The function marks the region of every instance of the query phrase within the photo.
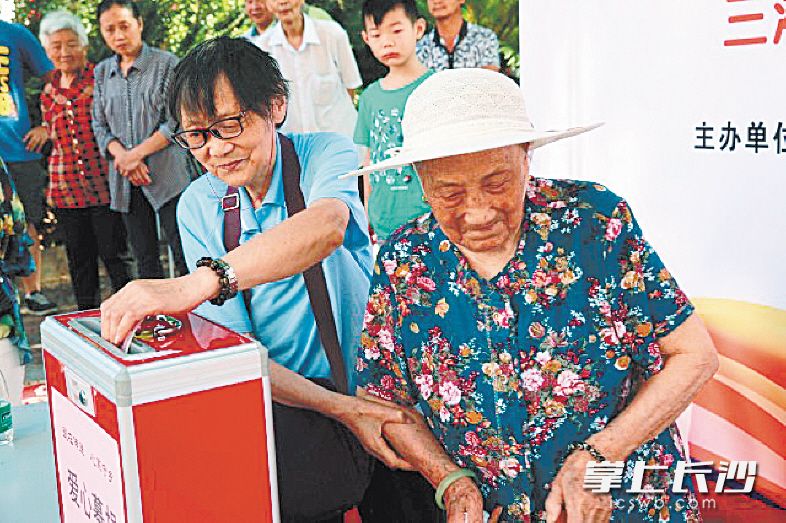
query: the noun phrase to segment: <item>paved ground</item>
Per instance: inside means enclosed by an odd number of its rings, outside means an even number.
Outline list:
[[[48,297],[59,305],[57,313],[63,313],[77,310],[69,276],[64,246],[55,246],[46,249],[43,254],[42,289]],[[44,380],[41,358],[40,335],[40,325],[45,316],[23,315],[24,324],[33,349],[34,361],[27,366],[25,376],[26,384],[36,383]],[[111,288],[108,277],[102,265],[99,264],[103,299],[111,295]],[[163,254],[162,259],[164,266],[165,274],[168,274],[167,256]]]

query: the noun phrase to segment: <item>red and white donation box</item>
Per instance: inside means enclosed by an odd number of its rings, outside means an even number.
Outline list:
[[[88,311],[47,317],[41,328],[62,523],[86,522],[101,523],[267,522],[279,520],[270,386],[266,350],[257,342],[193,314],[150,317],[141,325],[132,341],[119,348],[100,337],[100,312]]]

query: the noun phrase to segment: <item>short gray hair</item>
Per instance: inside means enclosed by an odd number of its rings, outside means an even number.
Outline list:
[[[49,37],[56,32],[63,30],[70,30],[74,32],[83,46],[88,46],[88,40],[87,33],[84,26],[79,18],[70,12],[63,10],[59,10],[48,13],[44,16],[40,23],[39,38],[45,46]]]

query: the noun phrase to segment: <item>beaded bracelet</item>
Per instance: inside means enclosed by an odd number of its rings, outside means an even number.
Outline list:
[[[208,257],[204,257],[197,260],[196,267],[208,267],[216,273],[219,278],[220,290],[217,296],[209,300],[211,304],[222,306],[226,301],[235,297],[238,293],[238,281],[233,269],[224,261],[220,259],[215,259]]]
[[[474,480],[477,479],[475,473],[467,469],[459,469],[447,475],[439,484],[435,492],[435,501],[437,505],[441,510],[445,510],[443,499],[444,494],[451,484],[464,477],[468,477]]]
[[[588,452],[591,456],[596,462],[603,462],[608,461],[602,453],[598,451],[595,447],[585,441],[577,441],[570,444],[567,448],[563,461],[573,452],[577,450],[582,450]]]

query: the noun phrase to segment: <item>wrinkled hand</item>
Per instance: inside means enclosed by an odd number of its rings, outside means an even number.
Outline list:
[[[467,477],[463,477],[453,482],[444,492],[443,499],[447,514],[447,523],[483,523],[483,498],[477,486],[473,480]],[[495,523],[498,519],[503,507],[497,507],[493,512],[489,521]]]
[[[135,326],[147,316],[157,314],[170,314],[190,311],[219,292],[219,282],[214,272],[206,268],[200,268],[188,275],[170,279],[145,279],[132,281],[101,304],[101,336],[116,345],[120,345]]]
[[[552,483],[551,491],[546,500],[545,505],[547,523],[553,523],[557,521],[564,508],[567,523],[579,523],[590,522],[597,523],[609,521],[612,509],[612,497],[608,494],[597,494],[585,489],[583,485],[587,462],[593,460],[589,453],[582,451],[575,451],[568,457]]]
[[[49,140],[45,126],[38,126],[27,132],[23,138],[23,140],[26,144],[26,149],[33,152],[40,153],[44,145]]]
[[[149,185],[153,182],[149,174],[149,170],[146,164],[141,163],[137,168],[125,174],[128,178],[130,183],[135,186],[144,186]]]
[[[115,152],[113,155],[116,168],[120,174],[127,177],[139,169],[144,163],[144,158],[137,154],[135,149],[127,149],[116,148]]]
[[[386,401],[369,394],[363,389],[357,389],[357,397],[345,397],[341,413],[335,416],[337,420],[349,428],[362,444],[366,451],[393,469],[416,470],[414,466],[399,456],[391,447],[383,435],[384,425],[388,423],[411,423],[415,421],[407,410],[391,402]]]

